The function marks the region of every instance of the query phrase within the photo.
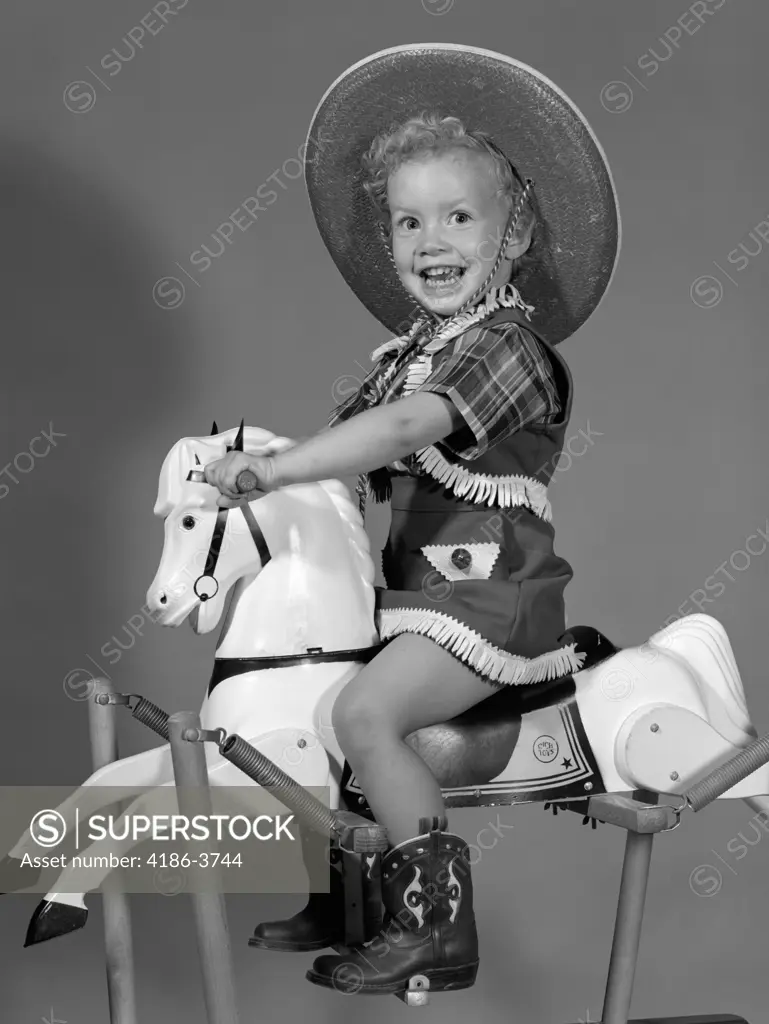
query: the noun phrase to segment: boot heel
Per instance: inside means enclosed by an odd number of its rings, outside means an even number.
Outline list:
[[[479,962],[471,963],[457,968],[429,969],[410,978],[405,989],[393,992],[399,999],[410,1006],[424,1006],[429,1004],[430,993],[455,991],[471,987],[475,983]]]
[[[472,987],[476,980],[479,964],[479,960],[474,962],[454,968],[447,968],[436,970],[427,970],[423,972],[429,979],[431,991],[452,991]]]

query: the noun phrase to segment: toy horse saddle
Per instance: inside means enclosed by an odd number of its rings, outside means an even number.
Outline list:
[[[588,794],[633,790],[677,792],[673,787],[701,777],[755,739],[735,659],[723,627],[708,615],[696,614],[672,622],[639,647],[619,648],[593,627],[573,627],[559,639],[563,644],[572,644],[583,658],[579,672],[537,684],[504,686],[466,712],[446,722],[413,732],[407,740],[429,767],[442,788],[447,806],[491,805],[538,801],[579,802]],[[750,777],[733,790],[734,797],[768,792],[769,766],[762,777]],[[362,806],[366,801],[354,777],[342,778],[342,788]]]
[[[426,762],[443,788],[471,785],[475,780],[491,779],[499,775],[509,762],[519,738],[523,715],[552,706],[568,704],[574,701],[576,688],[573,676],[569,674],[538,683],[505,686],[467,711],[445,723],[421,729],[409,736],[407,741]],[[571,629],[558,640],[563,645],[575,643],[577,652],[585,655],[581,669],[591,668],[620,650],[594,627],[578,626]]]

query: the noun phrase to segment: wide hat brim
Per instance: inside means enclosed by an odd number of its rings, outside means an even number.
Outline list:
[[[505,55],[469,46],[437,43],[402,46],[380,51],[353,65],[330,86],[313,116],[305,149],[305,174],[311,206],[323,240],[341,274],[369,311],[393,334],[404,334],[420,310],[400,282],[379,231],[376,209],[363,188],[362,156],[378,133],[425,112],[458,117],[466,129],[486,131],[523,177],[533,178],[538,227],[531,254],[514,281],[524,300],[536,307],[530,322],[554,345],[573,334],[595,310],[612,278],[620,248],[620,219],[616,193],[606,156],[584,116],[558,87],[534,69]]]

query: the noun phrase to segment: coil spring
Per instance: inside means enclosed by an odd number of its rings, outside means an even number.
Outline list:
[[[228,737],[220,751],[224,757],[259,785],[273,789],[279,798],[285,797],[286,805],[309,824],[326,835],[336,835],[334,815],[323,804],[271,761],[240,737],[235,735]]]
[[[132,715],[142,723],[151,729],[167,741],[170,739],[168,721],[169,723],[169,714],[144,697],[140,697],[139,701],[132,710]]]
[[[754,771],[769,761],[769,734],[754,741],[732,759],[719,767],[691,788],[685,795],[688,803],[695,812],[700,810]]]

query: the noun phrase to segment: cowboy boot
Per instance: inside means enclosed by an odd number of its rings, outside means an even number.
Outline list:
[[[342,855],[334,841],[324,837],[310,827],[301,826],[299,830],[304,862],[310,877],[317,872],[320,858],[325,859],[323,852],[326,843],[331,843],[329,850],[330,876],[330,889],[328,893],[310,892],[306,906],[291,918],[281,921],[262,922],[256,926],[253,937],[248,940],[249,946],[289,952],[301,952],[317,950],[344,943],[345,934],[345,903],[341,859]]]
[[[478,966],[478,943],[472,903],[472,884],[468,861],[469,847],[460,837],[446,832],[447,818],[420,818],[420,835],[389,849],[382,859],[382,892],[385,914],[380,934],[368,942],[350,947],[346,954],[319,956],[307,974],[308,981],[347,993],[404,993],[411,977],[418,974],[427,976],[431,991],[453,990],[470,987],[474,983]]]

